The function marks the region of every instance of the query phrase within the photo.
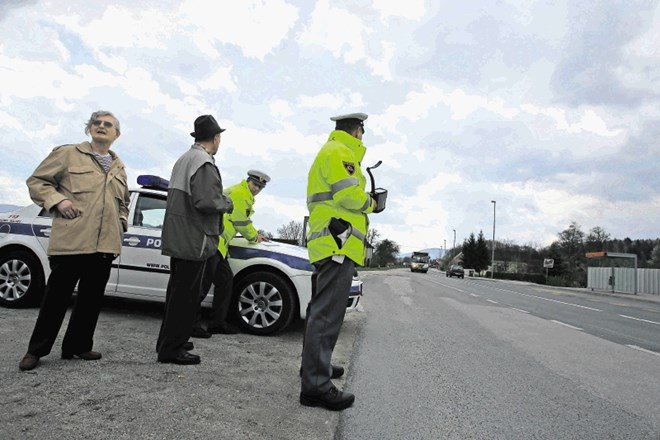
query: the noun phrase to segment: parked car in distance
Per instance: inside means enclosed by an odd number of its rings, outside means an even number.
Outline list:
[[[248,333],[263,335],[275,333],[285,328],[296,318],[303,319],[311,296],[311,275],[313,271],[306,248],[274,241],[251,244],[239,236],[231,242],[229,250],[229,263],[234,273],[234,286],[229,317]],[[124,233],[122,253],[113,263],[105,295],[151,301],[164,302],[169,275],[169,257],[161,255],[161,230],[165,213],[168,180],[153,176],[140,176],[137,181],[142,187],[131,190],[128,232]],[[0,305],[7,307],[18,307],[35,304],[42,295],[50,270],[46,253],[51,229],[52,215],[34,204],[8,213],[0,213]],[[362,282],[355,271],[346,311],[354,310],[358,305],[362,292]],[[213,286],[203,305],[210,306],[213,295]]]
[[[451,265],[449,269],[446,272],[446,277],[450,277],[450,278],[455,276],[458,277],[462,279],[464,278],[464,269],[462,266],[458,265]]]

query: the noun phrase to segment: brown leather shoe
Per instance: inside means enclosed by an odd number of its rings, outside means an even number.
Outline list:
[[[86,360],[98,360],[102,358],[102,354],[98,352],[90,351],[86,352],[80,353],[68,353],[62,352],[62,359],[71,359],[75,356],[81,359]]]
[[[39,361],[39,357],[30,353],[27,353],[20,362],[19,365],[19,369],[23,371],[28,371],[33,369],[38,365]]]

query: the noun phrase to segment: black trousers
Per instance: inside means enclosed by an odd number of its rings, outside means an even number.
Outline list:
[[[218,251],[209,259],[206,268],[202,288],[202,293],[200,297],[200,308],[197,315],[197,321],[196,326],[202,326],[202,322],[201,303],[207,295],[212,283],[214,286],[211,319],[208,323],[208,328],[216,327],[225,323],[230,303],[233,290],[233,273],[227,259]]]
[[[105,290],[110,274],[111,264],[115,257],[111,254],[96,253],[48,257],[51,270],[37,320],[28,347],[28,353],[41,357],[50,353],[61,327],[76,284],[78,284],[78,292],[62,344],[62,353],[77,354],[91,351],[93,344],[93,338]]]
[[[332,387],[331,376],[331,359],[344,319],[354,271],[355,263],[346,256],[343,263],[338,263],[329,258],[314,263],[315,270],[312,276],[312,296],[307,308],[303,344],[301,389],[303,393],[312,395],[325,393]]]
[[[207,260],[195,261],[176,258],[170,258],[170,276],[167,287],[165,309],[157,343],[158,360],[165,360],[177,357],[183,350],[183,345],[190,337],[195,319],[199,306],[199,299],[202,289],[202,283]]]

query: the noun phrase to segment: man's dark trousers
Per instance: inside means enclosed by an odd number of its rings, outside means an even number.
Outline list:
[[[338,263],[329,258],[320,261],[314,264],[312,297],[307,309],[303,347],[302,366],[301,393],[311,395],[323,394],[331,388],[331,359],[344,319],[355,267],[355,263],[346,256],[342,264]]]
[[[201,307],[201,303],[207,295],[212,283],[214,286],[211,319],[208,323],[208,328],[216,327],[225,323],[233,291],[233,273],[227,259],[217,250],[213,257],[209,259],[206,268],[202,288],[202,293],[200,297],[200,307],[197,316],[197,321],[196,326],[201,327],[202,318]]]
[[[52,256],[48,258],[51,270],[37,320],[28,347],[28,353],[41,357],[49,354],[61,327],[74,290],[78,283],[78,292],[62,344],[62,353],[77,354],[91,351],[93,344],[93,337],[97,323],[106,286],[110,274],[112,261],[116,257],[111,254],[95,253],[87,254]]]
[[[165,315],[161,325],[157,344],[158,360],[170,360],[181,354],[183,350],[183,344],[187,342],[190,337],[199,305],[199,300],[205,268],[208,260],[197,261],[180,259],[172,257],[170,261],[170,276],[167,288],[165,310]]]

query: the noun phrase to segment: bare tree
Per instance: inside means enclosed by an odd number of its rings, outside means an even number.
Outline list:
[[[278,238],[289,240],[296,240],[299,245],[302,245],[303,241],[303,226],[302,222],[297,222],[292,220],[288,224],[284,225],[277,229]]]
[[[258,233],[264,236],[268,239],[270,240],[274,238],[273,234],[264,230],[260,229],[259,228]]]
[[[378,243],[378,239],[381,235],[377,230],[372,228],[368,230],[366,237],[367,243],[368,243],[375,248]]]
[[[602,251],[607,250],[607,243],[610,239],[610,235],[602,228],[598,226],[592,228],[588,235],[587,235],[585,243],[587,251]]]

